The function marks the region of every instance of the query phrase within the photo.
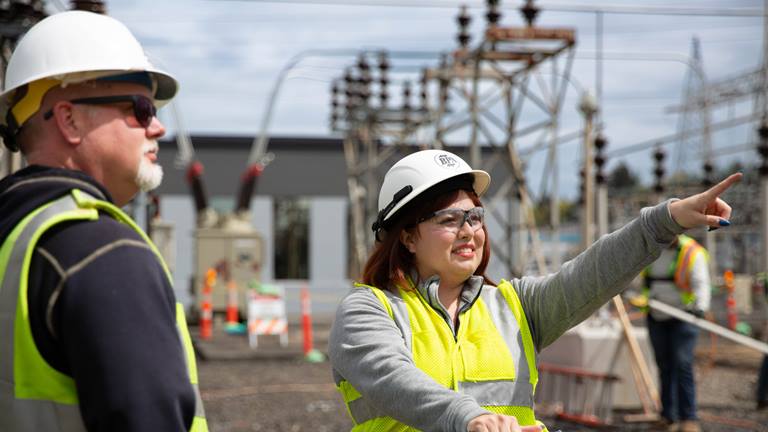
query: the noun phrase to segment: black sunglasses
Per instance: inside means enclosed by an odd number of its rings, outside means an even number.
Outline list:
[[[139,124],[144,128],[148,128],[156,115],[157,109],[151,99],[142,95],[117,95],[115,96],[91,97],[73,99],[68,102],[75,104],[89,104],[96,105],[122,103],[128,102],[132,103],[133,110],[133,114]],[[53,115],[53,108],[44,114],[44,120],[50,119]]]

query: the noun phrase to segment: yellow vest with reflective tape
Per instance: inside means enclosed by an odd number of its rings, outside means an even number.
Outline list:
[[[695,300],[695,296],[690,286],[690,277],[693,267],[694,262],[698,259],[703,259],[706,265],[709,260],[709,255],[704,247],[687,235],[678,235],[678,253],[674,264],[674,268],[670,268],[670,275],[679,291],[682,303],[687,306],[693,304]],[[650,295],[650,291],[651,287],[645,285],[643,292],[646,298]],[[650,265],[642,271],[641,275],[647,277],[650,272]]]
[[[0,430],[20,432],[59,431],[86,431],[78,406],[78,397],[74,379],[52,368],[43,358],[35,345],[30,326],[27,299],[27,285],[31,259],[37,242],[46,231],[59,223],[78,220],[94,220],[99,217],[98,210],[104,211],[118,221],[130,226],[143,238],[155,253],[169,278],[170,274],[164,261],[152,242],[131,218],[111,203],[94,198],[74,188],[70,194],[46,204],[27,215],[13,230],[0,247]],[[176,303],[176,322],[180,340],[185,352],[188,373],[196,395],[196,409],[191,431],[204,432],[208,430],[199,391],[195,359],[182,305]]]
[[[528,324],[519,299],[511,283],[502,280],[498,287],[483,286],[479,297],[471,307],[460,314],[458,331],[455,337],[449,326],[416,289],[408,290],[398,288],[397,295],[368,285],[356,284],[358,288],[371,290],[381,302],[391,318],[409,335],[406,340],[416,366],[446,388],[472,396],[485,409],[495,413],[515,416],[521,425],[543,425],[534,418],[533,397],[538,378],[534,348]],[[352,431],[411,431],[417,430],[399,422],[367,403],[365,399],[348,381],[342,380],[338,386],[354,424]],[[391,302],[387,297],[398,297],[404,301]]]

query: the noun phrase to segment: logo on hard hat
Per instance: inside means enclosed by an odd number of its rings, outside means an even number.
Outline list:
[[[443,153],[444,154],[439,154],[434,157],[435,161],[437,165],[443,168],[455,169],[459,168],[460,164],[456,158],[449,154]]]

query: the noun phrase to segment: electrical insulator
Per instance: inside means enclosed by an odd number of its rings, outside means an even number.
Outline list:
[[[665,151],[659,146],[654,153],[653,156],[656,162],[655,166],[654,173],[656,177],[656,183],[653,190],[657,193],[664,193],[663,178],[665,171],[663,165],[663,161],[665,157]]]
[[[461,6],[461,7],[460,13],[457,17],[457,22],[459,26],[459,33],[457,37],[459,44],[462,49],[465,49],[469,46],[470,36],[468,32],[468,26],[471,20],[471,18],[467,11],[466,5]]]
[[[421,107],[425,112],[428,107],[428,89],[427,91],[428,84],[427,69],[423,69],[420,81],[420,95]]]
[[[402,107],[403,115],[403,121],[406,127],[410,124],[410,115],[411,107],[410,103],[411,93],[411,85],[410,81],[405,81],[403,85],[403,103]]]
[[[332,130],[336,130],[337,128],[338,117],[335,111],[333,112],[332,113],[330,119],[330,127]]]
[[[439,99],[441,106],[446,107],[449,97],[448,91],[449,81],[445,76],[449,76],[447,69],[448,69],[448,57],[446,53],[442,53],[440,56],[440,61],[439,66],[440,70],[439,79]]]
[[[501,17],[501,14],[498,9],[499,0],[487,0],[488,10],[486,14],[487,21],[489,27],[496,27]]]
[[[704,175],[702,181],[702,185],[706,187],[710,187],[714,184],[712,180],[712,173],[714,168],[712,162],[708,160],[704,162],[703,167]]]
[[[352,76],[350,69],[346,69],[344,74],[343,79],[345,83],[345,95],[348,100],[352,98],[354,94],[354,79]]]
[[[524,6],[521,7],[520,10],[526,22],[529,27],[533,26],[533,22],[534,22],[540,10],[533,4],[533,0],[527,0]]]
[[[358,108],[359,104],[359,96],[357,87],[357,80],[352,74],[350,69],[345,70],[344,79],[346,87],[345,86],[346,103],[345,105],[348,112],[348,117],[351,117],[351,112]]]
[[[370,84],[372,81],[370,74],[370,68],[366,58],[365,54],[361,53],[358,59],[357,66],[359,70],[359,75],[357,81],[359,85],[358,92],[361,98],[361,105],[367,105],[371,94],[370,88]]]
[[[339,90],[338,85],[336,81],[334,81],[331,86],[331,129],[336,129],[336,125],[338,118],[337,111],[338,113],[339,101],[338,102],[339,95]]]
[[[338,98],[339,100],[339,90],[338,85],[336,81],[335,80],[332,84],[331,89],[331,104],[333,108],[334,112],[339,105]]]
[[[758,151],[762,157],[761,164],[759,168],[759,172],[760,176],[764,177],[768,177],[768,123],[763,123],[758,129],[759,140],[758,147]]]
[[[369,70],[369,66],[365,56],[365,54],[361,53],[358,58],[357,66],[361,71],[365,71]]]
[[[606,138],[600,132],[595,139],[594,143],[596,150],[596,154],[594,158],[596,169],[596,175],[595,179],[597,184],[604,184],[606,179],[603,170],[604,165],[606,161],[606,157],[604,155],[604,150],[607,144]]]
[[[388,60],[388,56],[386,51],[382,51],[379,55],[378,67],[380,72],[379,73],[379,91],[380,89],[379,98],[381,107],[386,107],[388,98],[388,92],[387,88],[389,81],[387,73],[390,66]]]
[[[370,89],[370,84],[372,80],[369,73],[367,69],[365,70],[361,70],[361,74],[358,79],[359,87],[359,93],[363,104],[366,105],[371,94]]]

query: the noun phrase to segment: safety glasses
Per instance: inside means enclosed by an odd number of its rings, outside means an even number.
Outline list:
[[[113,96],[91,97],[73,99],[68,102],[73,104],[104,105],[132,102],[133,114],[139,124],[144,128],[148,128],[156,115],[157,110],[151,99],[142,95],[117,95]],[[53,110],[51,109],[44,114],[44,119],[47,120],[53,116]]]
[[[458,208],[450,208],[437,211],[419,219],[417,223],[421,223],[425,221],[431,220],[439,226],[444,228],[449,231],[458,232],[465,223],[468,223],[471,228],[476,232],[483,225],[484,219],[484,207],[475,207],[469,210],[465,210]]]

